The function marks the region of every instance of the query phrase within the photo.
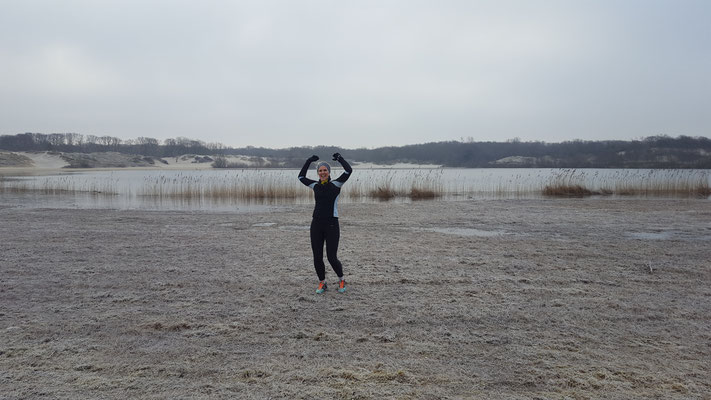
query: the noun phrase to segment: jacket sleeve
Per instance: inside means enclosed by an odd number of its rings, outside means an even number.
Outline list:
[[[345,172],[338,177],[338,178],[333,181],[335,185],[339,187],[343,185],[349,178],[353,170],[349,163],[342,157],[337,158],[339,162],[343,167],[345,171]]]
[[[306,178],[307,171],[311,163],[311,161],[307,160],[299,173],[298,178],[303,184],[307,186],[311,186],[312,184],[316,183],[316,181]]]

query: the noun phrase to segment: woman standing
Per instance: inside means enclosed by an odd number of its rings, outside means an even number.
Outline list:
[[[311,162],[319,160],[318,156],[314,155],[307,159],[300,172],[298,178],[304,185],[308,186],[314,190],[315,206],[310,231],[311,242],[314,258],[314,264],[319,281],[316,293],[323,293],[327,288],[325,277],[325,265],[323,259],[323,247],[325,241],[326,245],[327,258],[334,271],[340,279],[338,292],[345,293],[346,287],[341,263],[337,257],[337,253],[340,235],[337,204],[342,185],[347,181],[352,172],[352,168],[339,153],[334,153],[333,160],[341,164],[346,171],[334,180],[330,179],[331,166],[325,162],[317,163],[318,182],[305,177]]]

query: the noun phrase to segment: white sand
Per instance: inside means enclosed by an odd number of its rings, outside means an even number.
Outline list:
[[[22,152],[18,153],[25,156],[29,158],[33,161],[35,168],[42,169],[56,169],[63,168],[69,164],[61,158],[59,154],[39,153],[34,153]]]

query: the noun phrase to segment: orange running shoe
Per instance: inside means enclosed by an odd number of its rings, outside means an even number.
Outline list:
[[[316,293],[319,294],[320,294],[326,291],[327,289],[327,285],[325,281],[323,282],[319,282],[318,289],[317,287]]]
[[[343,293],[346,291],[346,287],[345,285],[346,283],[344,279],[341,279],[339,285],[338,292]]]

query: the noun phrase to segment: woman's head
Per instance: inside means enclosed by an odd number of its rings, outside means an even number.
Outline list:
[[[321,181],[327,181],[330,175],[331,169],[330,165],[326,162],[319,162],[317,166],[317,173]]]

